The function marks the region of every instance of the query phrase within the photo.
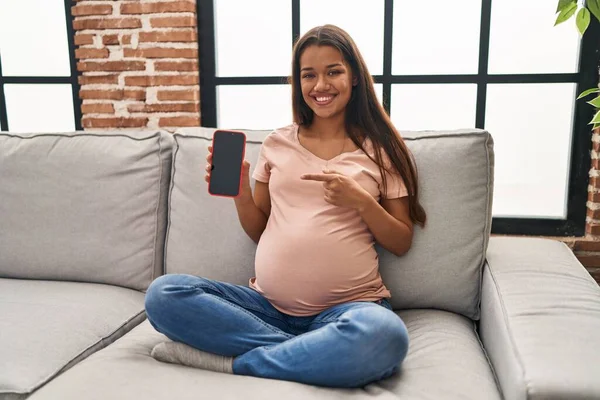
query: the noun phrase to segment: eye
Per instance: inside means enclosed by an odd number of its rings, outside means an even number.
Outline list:
[[[302,76],[303,79],[308,79],[313,77],[315,76],[311,73],[307,73],[303,75]]]
[[[338,70],[331,70],[330,72],[329,70],[329,75],[333,75],[332,76],[341,74],[342,72]]]

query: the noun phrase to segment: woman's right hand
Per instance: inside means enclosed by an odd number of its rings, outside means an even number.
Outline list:
[[[251,190],[249,174],[250,163],[244,159],[242,169],[242,177],[241,192],[237,198],[242,199],[247,198],[248,195],[251,200],[252,198],[252,190]],[[212,146],[208,146],[208,154],[206,158],[208,163],[205,168],[206,173],[205,176],[205,180],[207,183],[210,182],[210,178],[212,167]]]

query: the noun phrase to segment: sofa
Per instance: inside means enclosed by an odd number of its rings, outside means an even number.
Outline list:
[[[159,130],[92,131],[59,133],[0,133],[0,399],[62,400],[153,399],[403,399],[410,400],[441,399],[600,399],[600,288],[564,243],[544,238],[491,236],[494,171],[494,152],[492,134],[483,130],[401,132],[417,162],[421,200],[429,216],[425,229],[416,226],[411,250],[400,258],[377,246],[383,280],[392,293],[391,305],[407,326],[411,340],[408,355],[397,374],[359,389],[326,388],[291,382],[225,374],[158,362],[149,355],[155,345],[168,339],[153,329],[144,314],[144,291],[161,274],[190,274],[246,285],[253,272],[255,245],[241,229],[232,199],[209,196],[204,178],[205,157],[214,128],[185,128],[170,132]],[[247,158],[254,168],[261,143],[269,132],[247,130]]]

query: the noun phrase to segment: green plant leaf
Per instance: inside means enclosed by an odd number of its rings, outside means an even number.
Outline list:
[[[600,124],[594,124],[593,127],[593,129],[598,129],[596,128],[600,127]]]
[[[588,102],[587,103],[597,108],[600,108],[600,96]]]
[[[600,0],[586,0],[586,5],[590,12],[600,21]]]
[[[573,16],[575,12],[577,9],[577,3],[572,3],[563,8],[562,10],[558,16],[554,26],[555,26],[562,23],[566,21]]]
[[[589,125],[594,124],[600,124],[600,111],[598,111],[590,122],[588,123]]]
[[[576,24],[579,31],[582,36],[583,36],[590,23],[591,17],[590,13],[587,8],[583,7],[584,8],[581,8],[577,14],[576,19]]]
[[[572,3],[576,3],[576,0],[559,0],[556,12],[557,13],[561,12],[566,6]]]
[[[598,93],[600,92],[600,88],[593,88],[586,90],[579,95],[577,99],[578,100],[589,95],[593,93]]]

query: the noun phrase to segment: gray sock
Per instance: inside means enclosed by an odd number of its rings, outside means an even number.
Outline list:
[[[233,374],[232,365],[234,357],[228,357],[202,351],[180,342],[162,342],[155,346],[151,353],[152,357],[159,361],[177,364],[219,372],[228,373]]]

